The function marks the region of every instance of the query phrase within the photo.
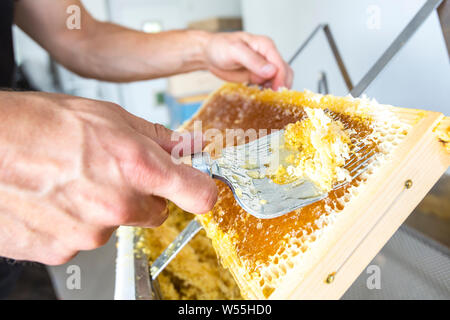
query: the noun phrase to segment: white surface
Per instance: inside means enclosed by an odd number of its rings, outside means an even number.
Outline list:
[[[319,23],[328,23],[353,82],[357,83],[412,18],[425,1],[421,0],[357,0],[306,0],[302,1],[292,0],[243,0],[242,12],[245,29],[251,32],[265,34],[273,38],[286,59],[290,58],[299,46]],[[440,111],[450,116],[450,64],[437,15],[433,13],[387,67],[372,84],[366,92],[368,96],[376,98],[379,102],[400,106]],[[326,70],[331,94],[344,95],[347,91],[323,34],[318,37],[314,39],[293,65],[295,73],[294,89],[299,90],[306,88],[316,91],[319,71]],[[369,8],[374,5],[379,8],[380,18],[379,28],[368,28],[368,22],[371,16]]]
[[[450,258],[448,249],[423,236],[413,229],[403,226],[392,237],[368,266],[377,266],[380,271],[380,287],[369,289],[367,285],[368,279],[372,274],[365,269],[344,295],[341,299],[354,300],[383,300],[404,299],[408,300],[421,299],[446,300],[450,299]]]
[[[134,253],[134,234],[133,227],[120,227],[117,232],[118,239],[116,265],[116,274],[114,298],[116,300],[131,300],[135,299]]]
[[[116,237],[112,236],[108,243],[102,247],[96,250],[80,252],[76,257],[66,264],[59,266],[52,266],[48,268],[56,293],[59,299],[68,300],[76,300],[80,299],[95,300],[113,299],[114,295],[114,279],[115,275],[114,271],[116,260]],[[68,289],[66,284],[67,280],[71,274],[68,271],[68,267],[72,265],[80,267],[80,289]]]

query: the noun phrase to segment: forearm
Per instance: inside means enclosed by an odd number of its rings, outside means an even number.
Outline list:
[[[174,31],[149,34],[129,29],[117,25],[97,21],[85,9],[79,0],[22,0],[16,2],[15,23],[51,54],[54,59],[72,71],[86,77],[109,81],[126,82],[151,79],[202,69],[207,69],[225,81],[247,82],[270,86],[275,90],[283,86],[290,87],[292,83],[293,72],[279,54],[273,42],[269,38],[243,32],[231,33],[210,33],[199,31]],[[67,8],[73,5],[80,9],[81,24],[79,29],[72,30],[66,27]]]
[[[155,34],[149,34],[132,30],[108,23],[98,23],[98,28],[87,37],[80,41],[80,45],[78,49],[78,56],[73,59],[64,59],[63,64],[70,69],[83,76],[102,80],[123,82],[152,79],[206,68],[204,50],[210,34],[205,32],[184,30],[163,32]]]
[[[54,59],[72,71],[86,77],[117,82],[143,80],[206,68],[204,50],[210,34],[205,32],[197,31],[174,31],[151,34],[129,29],[115,24],[97,21],[84,8],[79,0],[22,0],[17,2],[15,13],[15,23],[51,54]],[[66,10],[71,4],[80,7],[81,28],[71,30],[66,27]]]
[[[168,217],[167,198],[188,212],[201,213],[210,211],[218,197],[215,183],[208,175],[183,164],[179,165],[171,160],[175,150],[187,150],[186,157],[193,146],[193,141],[181,139],[176,142],[172,131],[134,116],[115,104],[58,94],[0,91],[0,196],[0,256],[23,260],[39,261],[48,264],[64,264],[80,250],[89,250],[102,246],[118,226],[125,225],[148,227],[157,227]],[[179,149],[177,143],[187,143]]]

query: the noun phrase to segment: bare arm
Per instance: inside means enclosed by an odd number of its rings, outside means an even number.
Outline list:
[[[183,146],[178,150],[194,151],[193,136],[180,137],[167,129],[134,116],[115,104],[56,94],[0,91],[0,205],[0,256],[23,260],[39,261],[48,264],[60,264],[66,262],[79,251],[94,249],[104,244],[119,225],[159,226],[167,217],[166,198],[171,200],[185,210],[196,213],[202,213],[212,209],[217,197],[217,190],[214,181],[205,174],[183,164],[177,164],[170,155],[178,156],[175,146]]]
[[[227,34],[216,34],[199,31],[172,31],[155,34],[149,34],[125,28],[114,24],[97,21],[85,10],[79,0],[22,0],[17,2],[15,20],[18,26],[44,47],[59,62],[71,70],[83,76],[102,80],[124,82],[151,79],[195,70],[208,69],[225,80],[255,83],[259,84],[270,83],[274,89],[282,86],[291,87],[293,72],[283,60],[271,40],[263,36],[257,36],[242,32]],[[81,10],[81,29],[70,30],[66,27],[67,9],[71,5],[78,5]]]

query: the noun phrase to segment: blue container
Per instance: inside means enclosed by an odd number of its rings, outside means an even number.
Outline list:
[[[165,94],[164,97],[165,102],[168,107],[169,111],[170,121],[170,128],[175,129],[179,127],[182,123],[189,119],[195,114],[202,104],[203,100],[196,101],[183,103],[178,99],[175,98],[169,94]]]

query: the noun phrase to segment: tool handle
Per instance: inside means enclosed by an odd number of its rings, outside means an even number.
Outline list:
[[[191,163],[192,167],[198,170],[207,174],[211,177],[212,177],[211,163],[211,158],[209,153],[205,152],[198,152],[200,153],[196,153],[191,156]]]
[[[185,228],[175,239],[164,251],[154,262],[150,268],[151,279],[155,281],[160,273],[169,263],[186,244],[200,231],[202,227],[200,223],[194,218]]]

